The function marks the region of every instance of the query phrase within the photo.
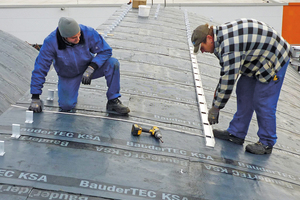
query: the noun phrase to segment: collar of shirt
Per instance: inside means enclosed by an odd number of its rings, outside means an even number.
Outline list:
[[[69,46],[75,46],[76,44],[71,43],[67,41],[63,36],[62,38],[64,43]]]
[[[218,31],[216,26],[213,26],[214,40],[214,54],[217,55],[219,51],[219,48],[220,44],[218,40],[218,36],[217,38]]]

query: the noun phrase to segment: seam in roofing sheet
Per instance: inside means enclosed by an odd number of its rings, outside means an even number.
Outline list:
[[[155,17],[154,17],[156,20],[159,12],[160,6],[160,4],[158,4],[155,14]]]
[[[187,12],[186,9],[184,12],[186,28],[187,32],[188,45],[189,45],[193,71],[195,84],[197,94],[196,95],[198,100],[199,112],[200,115],[202,120],[202,124],[205,136],[206,142],[206,146],[213,147],[215,146],[215,141],[211,126],[208,121],[208,113],[207,104],[205,98],[204,91],[202,85],[200,73],[198,66],[197,59],[196,55],[193,52],[193,46],[191,42],[191,34],[190,25]]]
[[[83,116],[96,118],[107,119],[118,121],[128,122],[132,123],[136,123],[138,121],[134,120],[130,120],[115,118],[107,116],[103,116],[79,113],[73,113],[63,112],[55,111],[43,110],[43,112],[54,113],[60,114],[69,115]],[[177,131],[178,133],[178,129],[168,127],[163,125],[159,125],[160,128],[173,131]],[[179,131],[182,133],[188,134],[190,135],[199,136],[203,137],[203,136],[198,134],[182,130]],[[28,107],[26,107],[18,105],[12,104],[11,107],[19,108],[24,109],[28,109]],[[140,121],[138,123],[142,125],[152,126],[153,124]]]

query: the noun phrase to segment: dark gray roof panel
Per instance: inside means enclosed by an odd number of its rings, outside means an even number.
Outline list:
[[[31,72],[33,69],[34,62],[37,55],[38,51],[32,47],[27,43],[17,38],[12,35],[2,31],[0,31],[0,83],[1,87],[0,94],[0,114],[9,108],[11,104],[15,104],[18,99],[22,97],[27,90],[30,83]]]
[[[278,107],[278,142],[272,154],[261,156],[249,154],[244,151],[245,145],[256,141],[257,121],[253,117],[244,146],[234,145],[225,141],[217,140],[214,148],[206,147],[203,123],[200,116],[187,33],[185,12],[177,9],[160,7],[159,13],[156,5],[152,6],[149,18],[139,18],[137,9],[129,10],[124,19],[109,33],[107,31],[119,16],[128,8],[125,4],[105,23],[98,27],[98,31],[108,35],[104,38],[113,48],[113,55],[121,62],[121,99],[124,104],[130,107],[131,111],[128,116],[119,116],[107,113],[105,109],[107,88],[104,78],[93,80],[91,85],[81,85],[75,113],[58,113],[57,94],[57,76],[53,68],[48,74],[41,98],[45,103],[44,112],[35,115],[32,124],[25,123],[25,112],[29,105],[30,99],[28,78],[26,93],[19,100],[0,116],[0,140],[5,141],[5,154],[0,159],[0,199],[85,199],[92,200],[109,199],[142,200],[155,199],[159,200],[228,199],[298,199],[300,195],[299,152],[299,128],[297,115],[299,108],[297,100],[300,95],[298,79],[300,75],[291,68],[288,69]],[[214,56],[206,54],[198,54],[197,59],[206,100],[209,108],[213,97],[213,93],[218,81],[219,71],[218,61]],[[158,126],[163,136],[163,143],[144,132],[138,137],[130,135],[133,122],[145,127]],[[220,114],[220,123],[213,128],[227,128],[236,108],[234,93],[225,108]],[[188,19],[191,30],[210,20],[188,12]],[[11,124],[20,124],[21,136],[18,140],[11,138]],[[47,100],[49,88],[55,91],[54,101]],[[17,49],[24,44],[21,42],[16,44]],[[10,50],[9,54],[14,54],[16,50]],[[37,56],[35,51],[31,57]]]

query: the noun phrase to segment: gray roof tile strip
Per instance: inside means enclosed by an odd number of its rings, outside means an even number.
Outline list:
[[[32,124],[25,123],[26,111],[30,102],[29,86],[31,71],[38,52],[13,36],[0,31],[0,64],[1,76],[0,102],[2,114],[0,118],[0,140],[4,142],[4,156],[0,157],[0,199],[39,199],[82,199],[86,200],[115,199],[137,200],[156,199],[161,200],[178,199],[182,200],[201,199],[277,199],[298,199],[300,195],[300,175],[298,170],[300,163],[298,101],[300,96],[299,85],[299,73],[292,68],[288,68],[278,105],[277,119],[278,141],[271,155],[260,156],[246,153],[244,147],[216,139],[215,148],[206,148],[206,140],[199,111],[191,58],[184,12],[178,9],[161,7],[156,18],[157,5],[151,7],[149,18],[139,18],[137,9],[130,9],[120,23],[106,36],[106,40],[113,48],[113,56],[119,59],[121,66],[121,101],[131,108],[130,116],[118,116],[106,113],[106,84],[104,78],[95,80],[89,86],[81,85],[76,113],[59,113],[57,101],[57,77],[53,68],[48,74],[41,97],[45,103],[44,113],[34,114]],[[218,60],[214,56],[206,54],[197,54],[197,60],[206,102],[211,103],[219,74]],[[212,127],[226,129],[236,109],[236,98],[234,93],[227,105],[221,112],[219,124]],[[143,132],[140,136],[131,136],[132,123],[136,123],[146,128],[158,125],[163,136],[164,144],[148,134]],[[128,5],[124,5],[103,24],[96,29],[102,33],[125,11]],[[202,16],[188,13],[190,26],[189,31],[210,20]],[[255,116],[251,122],[245,144],[257,141],[257,124]],[[12,138],[12,124],[19,124],[21,137],[17,139]],[[48,90],[54,90],[54,100],[48,100]]]

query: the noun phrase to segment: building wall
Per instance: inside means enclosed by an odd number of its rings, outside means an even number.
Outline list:
[[[57,5],[55,6],[48,6],[4,7],[0,7],[0,26],[1,30],[5,31],[31,44],[42,44],[45,37],[57,27],[58,19],[62,16],[68,16],[74,18],[79,23],[87,25],[96,28],[107,20],[121,5]],[[282,26],[283,4],[217,4],[200,4],[191,6],[191,4],[180,5],[172,4],[168,4],[166,5],[174,7],[208,17],[212,21],[225,22],[244,17],[257,19],[265,22],[274,27],[277,31],[281,33]],[[161,4],[161,9],[164,9],[164,4]]]
[[[42,44],[45,37],[51,32],[56,29],[58,22],[59,18],[63,16],[71,17],[75,19],[79,24],[84,24],[95,28],[107,20],[119,7],[98,7],[94,6],[82,7],[58,6],[56,7],[22,7],[0,8],[0,29],[13,35],[31,44]]]
[[[264,22],[268,24],[274,28],[277,32],[281,33],[282,29],[283,4],[270,5],[272,4],[249,4],[243,5],[239,4],[235,5],[230,4],[218,5],[219,6],[209,4],[205,6],[191,7],[183,7],[180,9],[186,9],[190,12],[196,13],[200,15],[208,17],[210,20],[223,23],[223,22],[227,22],[232,21],[236,19],[243,18],[253,18]]]
[[[284,6],[283,11],[283,17],[282,34],[285,39],[291,44],[299,46],[300,42],[299,32],[300,32],[299,20],[300,18],[300,3],[289,3],[289,5]]]

